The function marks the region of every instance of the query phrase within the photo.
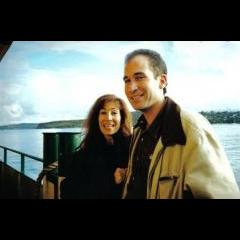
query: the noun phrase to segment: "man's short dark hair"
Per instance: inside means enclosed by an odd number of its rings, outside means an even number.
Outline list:
[[[150,67],[152,68],[154,75],[155,78],[162,74],[167,74],[167,67],[165,62],[159,53],[155,51],[148,49],[139,49],[135,50],[126,55],[125,60],[125,64],[127,64],[130,60],[136,56],[141,55],[145,56],[148,58]],[[165,95],[166,92],[166,88],[163,89]]]

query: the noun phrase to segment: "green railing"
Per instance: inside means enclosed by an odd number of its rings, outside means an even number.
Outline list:
[[[30,158],[32,159],[43,163],[43,159],[27,154],[16,150],[5,147],[0,145],[0,149],[1,147],[4,151],[3,160],[4,164],[7,164],[7,151],[13,152],[19,154],[21,157],[21,168],[20,172],[23,174],[25,174],[25,157]]]

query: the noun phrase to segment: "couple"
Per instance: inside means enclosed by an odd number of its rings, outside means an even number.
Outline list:
[[[92,107],[85,125],[87,131],[79,149],[74,155],[71,170],[66,178],[61,184],[61,198],[85,198],[106,199],[113,198],[136,199],[173,199],[196,198],[239,198],[239,190],[228,160],[221,145],[215,136],[211,126],[205,118],[198,114],[194,114],[184,110],[170,98],[165,96],[167,83],[167,67],[160,54],[151,50],[141,49],[131,52],[126,56],[124,74],[125,93],[133,108],[143,113],[135,126],[132,135],[131,116],[123,100],[113,95],[106,95],[99,98]]]

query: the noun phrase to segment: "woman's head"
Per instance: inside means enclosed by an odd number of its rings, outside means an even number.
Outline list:
[[[120,103],[118,100],[114,100],[112,101],[106,101],[100,110],[98,116],[98,121],[100,130],[106,139],[109,139],[110,136],[117,133],[119,130],[121,126],[121,122]]]
[[[100,97],[96,100],[90,111],[87,119],[85,122],[84,126],[86,129],[86,136],[84,140],[84,147],[93,146],[100,143],[99,142],[104,139],[104,138],[108,140],[110,139],[117,133],[126,137],[131,135],[132,125],[132,121],[131,114],[128,109],[124,101],[120,98],[116,96],[111,94],[107,94]]]

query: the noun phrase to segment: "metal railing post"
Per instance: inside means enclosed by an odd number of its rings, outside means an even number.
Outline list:
[[[23,173],[24,175],[25,169],[25,161],[24,154],[21,154],[21,173]]]
[[[7,150],[8,149],[4,148],[4,162],[6,165],[7,161]]]

